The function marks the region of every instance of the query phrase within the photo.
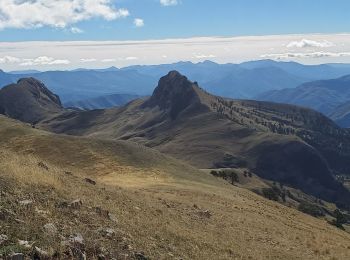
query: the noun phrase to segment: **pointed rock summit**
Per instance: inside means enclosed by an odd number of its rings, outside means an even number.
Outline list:
[[[153,107],[158,106],[160,109],[168,111],[171,118],[174,119],[183,111],[192,111],[198,108],[202,105],[199,95],[200,89],[197,84],[190,81],[187,78],[176,71],[170,71],[168,74],[160,79],[158,85],[154,91],[152,96],[144,105],[148,107]]]
[[[20,80],[15,84],[11,84],[0,90],[0,113],[4,114],[12,118],[20,120],[29,123],[35,123],[45,118],[49,115],[57,113],[63,110],[63,108],[59,97],[53,93],[41,82],[33,78],[25,78]]]
[[[43,83],[38,80],[34,78],[24,78],[19,80],[18,80],[17,84],[20,88],[24,88],[32,94],[38,101],[39,102],[44,102],[48,103],[52,105],[56,105],[58,108],[62,108],[62,104],[60,99],[59,96],[51,92]]]

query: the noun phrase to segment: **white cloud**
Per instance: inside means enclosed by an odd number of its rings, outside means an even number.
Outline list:
[[[84,32],[84,31],[77,27],[71,27],[70,30],[73,34],[79,34]]]
[[[20,66],[26,66],[45,65],[65,65],[70,64],[70,61],[65,59],[56,59],[52,57],[42,56],[40,56],[36,58],[21,58],[10,56],[5,56],[1,58],[0,59],[0,64],[17,64]]]
[[[135,18],[137,19],[134,19],[134,25],[137,27],[143,27],[144,25],[144,20],[139,18]]]
[[[93,61],[84,63],[84,68],[105,68],[107,63],[119,67],[137,64],[144,65],[170,63],[181,61],[189,61],[196,62],[208,59],[220,63],[237,63],[265,58],[292,60],[306,64],[338,63],[350,63],[350,34],[306,34],[304,35],[280,35],[225,37],[200,37],[177,39],[149,40],[135,41],[60,41],[6,42],[0,41],[0,54],[1,70],[10,71],[22,69],[18,63],[24,63],[21,59],[44,56],[70,60],[70,64],[51,65],[50,69],[73,69],[82,67],[81,59],[97,59]],[[286,43],[301,39],[309,39],[315,41],[322,39],[334,43],[335,46],[317,51],[308,48],[295,50],[286,48]],[[32,65],[31,69],[45,70],[46,65]],[[8,62],[17,60],[7,58],[5,63],[5,56],[18,57],[22,62]],[[130,58],[126,57],[137,57],[137,60]]]
[[[98,60],[94,58],[81,58],[80,61],[82,63],[96,62]]]
[[[164,6],[174,6],[178,4],[180,2],[177,0],[160,0],[160,4]]]
[[[203,59],[216,58],[216,56],[212,54],[209,54],[209,55],[198,53],[200,54],[194,54],[193,58],[198,59]]]
[[[6,64],[17,63],[21,62],[21,59],[17,58],[18,57],[9,56],[5,56],[1,58],[0,59],[0,64]]]
[[[299,53],[290,53],[270,54],[266,54],[259,56],[262,58],[282,59],[305,58],[333,58],[346,57],[350,57],[350,52],[338,52],[340,53],[332,52],[321,52],[323,51],[319,52]]]
[[[130,13],[127,9],[123,8],[119,9],[115,12],[115,17],[114,19],[120,18],[124,18],[129,16],[130,14]]]
[[[335,46],[334,43],[325,40],[321,41],[310,40],[306,39],[303,39],[299,41],[293,41],[288,44],[287,43],[287,48],[306,48],[311,47],[324,48],[331,47]]]
[[[45,65],[65,65],[70,64],[70,61],[65,59],[54,59],[53,57],[42,56],[32,59],[22,59],[21,63],[18,65],[23,66],[28,66]]]
[[[125,60],[127,61],[138,60],[138,58],[133,56],[128,56],[130,57],[126,57]]]
[[[34,28],[46,26],[60,28],[64,28],[75,23],[97,17],[107,20],[113,20],[125,17],[129,15],[129,11],[126,9],[118,9],[114,7],[111,0],[0,0],[0,29],[9,28]]]
[[[108,58],[107,59],[103,59],[100,61],[104,63],[115,62],[116,60],[117,59]]]

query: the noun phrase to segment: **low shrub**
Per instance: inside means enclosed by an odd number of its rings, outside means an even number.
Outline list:
[[[301,202],[298,207],[298,210],[302,212],[310,215],[316,217],[320,217],[325,216],[324,210],[320,207],[318,205],[306,202]]]

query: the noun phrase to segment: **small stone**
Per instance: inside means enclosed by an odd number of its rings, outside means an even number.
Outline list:
[[[108,213],[108,216],[110,220],[117,223],[118,221],[117,217],[114,215],[110,213]]]
[[[15,219],[16,222],[21,224],[25,224],[25,221],[24,221],[20,219]]]
[[[8,237],[6,235],[2,234],[0,236],[0,246],[8,240]]]
[[[46,216],[44,215],[49,215],[49,211],[41,210],[36,207],[35,210],[35,212],[41,215]]]
[[[79,252],[81,253],[77,256],[79,256],[79,260],[86,260],[86,254],[83,252]]]
[[[47,223],[49,224],[45,224],[44,227],[45,231],[49,234],[51,235],[55,235],[57,233],[57,229],[55,225],[52,223]]]
[[[104,237],[105,236],[110,238],[115,234],[115,230],[111,228],[105,228],[107,229],[102,229],[100,230]]]
[[[38,247],[34,247],[34,259],[49,259],[49,253],[43,250]]]
[[[144,254],[143,252],[138,252],[140,253],[135,253],[135,258],[138,260],[147,260],[148,259]]]
[[[93,180],[89,178],[85,178],[84,180],[88,183],[94,185],[96,185],[96,181]]]
[[[107,258],[102,254],[100,254],[97,256],[98,260],[104,260]]]
[[[127,244],[123,246],[123,249],[126,250],[132,250],[133,248],[131,245]]]
[[[69,237],[69,241],[70,243],[83,245],[84,244],[84,240],[81,234],[75,234],[77,235],[73,235]]]
[[[49,170],[49,167],[45,164],[43,162],[39,162],[38,165],[38,166],[47,171]]]
[[[23,206],[28,206],[32,204],[34,202],[31,200],[21,200],[23,201],[19,201],[19,204]]]
[[[28,241],[24,240],[18,240],[18,243],[20,246],[28,249],[32,247],[32,246]]]
[[[20,253],[14,253],[10,255],[10,259],[13,260],[24,260],[25,258],[24,259],[24,254]]]
[[[73,201],[69,204],[70,209],[71,208],[76,209],[80,209],[83,203],[82,202],[80,199],[77,199]]]
[[[110,214],[108,210],[105,210],[100,207],[95,207],[94,209],[96,213],[104,217],[109,218],[109,214]]]
[[[0,220],[3,221],[7,220],[8,216],[9,215],[5,213],[7,212],[1,211],[0,212]]]
[[[213,215],[212,214],[209,210],[206,210],[198,212],[198,215],[201,217],[209,218]]]

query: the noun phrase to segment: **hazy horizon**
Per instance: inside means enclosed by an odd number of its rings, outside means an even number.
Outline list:
[[[35,69],[40,70],[69,70],[79,68],[104,68],[113,66],[122,67],[134,65],[167,64],[182,61],[200,62],[209,59],[219,63],[238,63],[251,60],[270,59],[281,61],[294,61],[304,64],[350,63],[350,42],[349,23],[346,18],[350,3],[342,0],[336,2],[327,0],[314,2],[301,0],[285,1],[268,0],[264,1],[223,0],[219,3],[215,1],[204,1],[184,0],[146,0],[142,1],[128,0],[119,1],[115,0],[35,0],[27,1],[5,0],[0,2],[0,69],[7,71]]]

